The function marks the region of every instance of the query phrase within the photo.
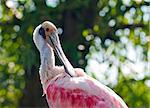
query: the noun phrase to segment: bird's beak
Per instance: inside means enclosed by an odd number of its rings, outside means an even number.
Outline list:
[[[51,46],[58,57],[61,62],[63,63],[66,73],[67,73],[71,76],[76,76],[73,66],[72,66],[66,57],[63,51],[59,40],[58,33],[56,32],[52,32],[48,39],[47,40],[48,44]]]

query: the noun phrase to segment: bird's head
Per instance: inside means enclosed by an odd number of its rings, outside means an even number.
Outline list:
[[[75,76],[74,70],[70,63],[69,62],[66,58],[62,49],[61,46],[59,39],[57,30],[56,26],[52,23],[48,21],[46,21],[44,22],[37,27],[36,28],[34,31],[33,35],[33,39],[36,46],[40,52],[40,54],[43,50],[43,46],[47,45],[49,47],[54,50],[54,51],[60,60],[63,64],[68,74],[71,74],[71,76]]]
[[[55,43],[55,45],[59,44],[59,42],[58,44],[59,40],[56,26],[52,23],[48,21],[46,21],[44,22],[37,27],[36,28],[34,31],[33,36],[34,43],[35,43],[37,48],[38,48],[39,51],[42,51],[43,46],[46,45],[50,46],[50,47],[54,48],[53,44],[54,45]]]

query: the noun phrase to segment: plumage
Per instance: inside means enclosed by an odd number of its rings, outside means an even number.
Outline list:
[[[59,39],[57,35],[57,28],[50,22],[46,21],[40,25],[34,30],[33,37],[34,42],[38,49],[40,53],[41,62],[40,71],[40,77],[43,88],[44,94],[46,94],[47,101],[50,108],[127,108],[126,104],[123,101],[115,92],[106,86],[102,84],[96,80],[85,74],[83,70],[78,68],[74,69],[64,54],[60,44]],[[55,65],[55,61],[54,52],[55,52],[62,62],[64,66],[57,66]]]
[[[47,88],[46,87],[47,100],[49,104],[52,108],[127,108],[127,107],[119,96],[116,95],[112,90],[93,79],[88,76],[76,77],[70,77],[66,75],[62,74],[63,75],[59,75],[53,79],[49,82]]]

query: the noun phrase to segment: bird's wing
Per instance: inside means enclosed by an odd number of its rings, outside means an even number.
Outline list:
[[[46,90],[47,102],[48,100],[49,105],[52,108],[127,108],[126,104],[125,104],[119,96],[115,94],[112,90],[105,86],[100,83],[92,78],[88,76],[76,77],[71,77],[64,75],[60,75],[62,76],[59,76],[50,81]]]

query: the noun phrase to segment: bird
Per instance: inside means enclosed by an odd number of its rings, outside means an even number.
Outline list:
[[[44,21],[36,27],[33,33],[33,40],[36,46],[40,53],[40,57],[41,63],[39,70],[40,78],[43,89],[43,94],[46,95],[46,99],[49,107],[52,108],[128,108],[128,107],[121,97],[116,94],[113,90],[101,83],[95,79],[86,74],[83,69],[79,68],[73,68],[73,67],[65,55],[61,46],[60,39],[59,41],[58,31],[56,27],[52,22],[48,21]],[[56,65],[55,62],[55,55],[57,56],[62,64],[63,65]]]

